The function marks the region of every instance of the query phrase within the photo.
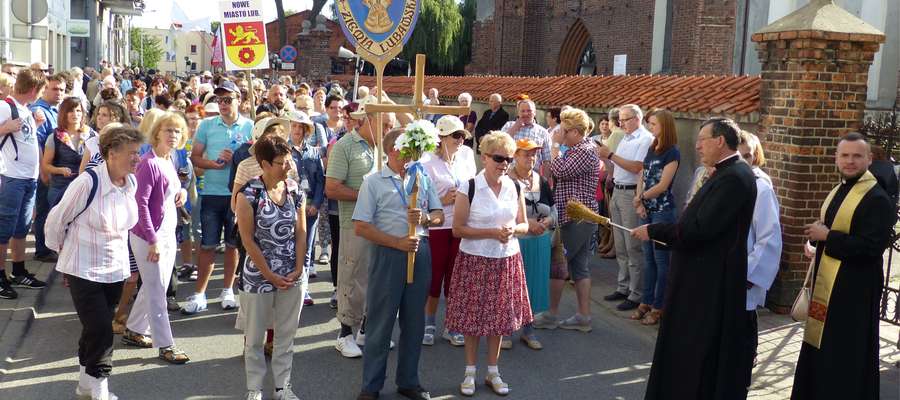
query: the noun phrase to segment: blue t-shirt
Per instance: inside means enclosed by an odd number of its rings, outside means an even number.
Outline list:
[[[664,167],[672,162],[680,162],[680,153],[677,146],[673,146],[661,154],[657,154],[651,145],[643,162],[643,187],[645,192],[659,183],[662,179]],[[675,208],[675,204],[674,197],[671,191],[672,183],[674,183],[674,176],[667,189],[658,197],[644,200],[644,206],[648,212],[658,212],[671,210]]]
[[[226,126],[220,115],[202,120],[199,125],[193,142],[204,145],[204,159],[216,161],[223,150],[228,148],[234,151],[238,149],[240,145],[250,140],[254,122],[241,116],[230,126]],[[204,178],[203,195],[231,196],[230,180],[232,165],[227,163],[223,169],[210,169],[205,171]]]

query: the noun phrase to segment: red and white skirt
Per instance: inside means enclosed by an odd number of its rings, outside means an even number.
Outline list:
[[[526,284],[522,258],[520,253],[504,258],[492,258],[473,255],[460,251],[456,257],[451,284],[450,296],[447,301],[446,326],[449,331],[462,333],[467,336],[508,336],[533,320]]]

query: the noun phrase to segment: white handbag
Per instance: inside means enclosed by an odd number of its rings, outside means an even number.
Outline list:
[[[810,278],[815,265],[815,257],[810,262],[803,285],[792,306],[790,314],[793,320],[799,322],[803,322],[807,321],[810,302],[811,291],[810,287]]]

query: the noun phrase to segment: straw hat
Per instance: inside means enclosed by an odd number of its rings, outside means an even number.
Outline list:
[[[249,151],[250,155],[254,155],[254,145],[264,133],[268,129],[272,126],[277,125],[281,125],[283,129],[280,136],[286,140],[289,140],[290,125],[290,121],[283,118],[269,117],[267,118],[263,118],[255,123],[252,133],[252,140],[254,144],[250,145]]]

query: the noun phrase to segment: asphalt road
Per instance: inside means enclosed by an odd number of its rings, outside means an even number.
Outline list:
[[[592,332],[587,334],[575,331],[537,331],[546,349],[531,351],[516,339],[514,349],[501,353],[500,372],[511,389],[509,399],[642,399],[654,344],[631,323],[596,306]],[[111,389],[124,400],[162,399],[242,399],[246,391],[242,355],[242,333],[234,328],[235,312],[223,312],[216,298],[221,287],[221,269],[217,269],[210,285],[210,311],[189,317],[170,313],[176,343],[191,356],[191,363],[173,367],[157,359],[155,350],[125,347],[116,339]],[[57,276],[49,290],[45,303],[0,379],[0,399],[72,399],[77,379],[77,341],[81,328],[73,309],[68,291]],[[318,265],[319,277],[311,282],[310,289],[318,304],[303,309],[300,327],[296,334],[292,385],[301,399],[354,399],[360,388],[362,371],[361,359],[344,359],[332,348],[339,328],[333,312],[327,304],[332,289],[326,265]],[[423,349],[419,378],[435,399],[459,399],[458,386],[464,375],[464,351],[441,340],[434,346]],[[383,399],[399,399],[393,381],[396,352],[392,352]],[[567,289],[563,301],[562,315],[574,313],[574,292]],[[485,385],[479,384],[474,399],[496,398]],[[183,300],[194,288],[191,282],[179,286],[179,300]],[[479,383],[486,371],[482,350],[479,365]],[[266,384],[271,391],[271,376]],[[438,315],[439,326],[444,316]]]

